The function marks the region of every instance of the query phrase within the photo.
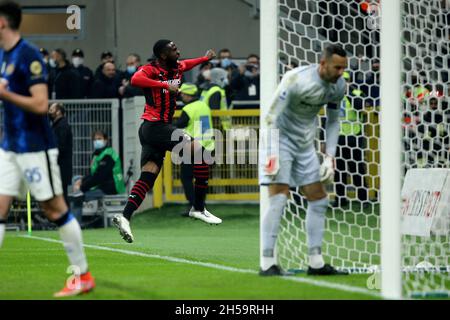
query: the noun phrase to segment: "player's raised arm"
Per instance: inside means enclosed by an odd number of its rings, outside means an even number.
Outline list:
[[[205,56],[193,59],[190,59],[184,60],[180,62],[184,71],[188,71],[198,65],[211,60],[216,57],[216,53],[213,49],[209,49],[206,53]]]
[[[40,114],[46,114],[48,111],[48,93],[47,84],[43,83],[39,83],[34,85],[29,88],[31,96],[25,96],[15,93],[11,91],[8,91],[7,86],[8,84],[6,80],[2,79],[0,82],[0,99],[5,100],[29,112]]]

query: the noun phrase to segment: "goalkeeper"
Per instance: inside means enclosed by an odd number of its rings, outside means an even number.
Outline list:
[[[281,217],[288,198],[290,187],[300,187],[308,203],[306,222],[309,262],[308,275],[327,275],[348,274],[337,270],[324,262],[321,252],[325,223],[325,216],[329,202],[324,184],[332,182],[334,177],[334,160],[339,134],[339,105],[345,94],[346,84],[342,75],[347,66],[346,52],[339,45],[330,45],[323,51],[320,63],[296,68],[286,73],[276,91],[268,114],[265,119],[269,129],[279,129],[279,144],[277,149],[273,144],[265,152],[267,159],[260,171],[260,184],[269,186],[270,205],[262,220],[262,242],[263,256],[260,275],[266,276],[286,274],[278,265],[274,251],[279,229]],[[323,105],[327,105],[326,144],[326,152],[322,166],[320,166],[314,144],[317,126],[317,116]],[[280,150],[275,152],[270,150]]]

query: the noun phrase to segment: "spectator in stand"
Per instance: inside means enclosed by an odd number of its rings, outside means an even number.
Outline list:
[[[421,168],[426,167],[437,167],[446,168],[448,161],[448,150],[449,138],[448,133],[444,119],[444,115],[442,107],[442,102],[441,96],[437,94],[433,94],[428,100],[428,108],[422,115],[422,123],[418,124],[417,131],[418,135],[421,140],[420,147],[420,151],[417,156],[417,167]]]
[[[144,94],[142,88],[133,87],[130,82],[130,80],[133,75],[138,69],[141,65],[141,60],[139,55],[135,53],[128,55],[126,62],[126,71],[122,72],[121,79],[121,85],[119,88],[119,95],[123,98],[127,98],[137,96],[143,96]]]
[[[200,72],[198,76],[197,77],[196,85],[198,88],[200,92],[207,88],[209,86],[210,82],[210,74],[211,70],[213,67],[212,62],[208,61],[200,65]]]
[[[48,64],[49,60],[49,55],[48,50],[44,48],[40,48],[39,50],[42,55],[42,57],[45,63]]]
[[[84,65],[84,52],[80,49],[75,49],[72,54],[72,65],[74,69],[80,77],[81,83],[80,83],[82,98],[89,98],[91,89],[93,82],[93,73],[91,69]]]
[[[224,88],[227,86],[228,82],[227,72],[221,68],[212,68],[210,76],[210,83],[208,87],[201,93],[200,100],[206,103],[211,110],[219,110],[224,111],[228,110],[228,107],[225,90]],[[224,116],[220,118],[223,130],[227,130],[231,128],[231,117]]]
[[[113,54],[109,51],[103,51],[101,55],[101,62],[99,66],[96,69],[94,76],[96,78],[102,74],[103,65],[107,62],[115,63],[114,62],[114,58]]]
[[[112,195],[126,193],[121,162],[120,158],[116,151],[108,145],[108,137],[106,133],[100,130],[96,130],[92,135],[94,152],[93,152],[91,165],[89,174],[75,181],[73,186],[74,192],[73,199],[71,204],[72,212],[77,219],[81,222],[82,212],[82,205],[83,201],[89,201],[102,198],[105,195]]]
[[[218,52],[218,62],[215,67],[224,69],[228,74],[228,84],[224,87],[225,93],[226,91],[227,104],[230,104],[232,100],[232,94],[231,89],[229,84],[231,80],[231,78],[233,71],[238,69],[237,65],[232,61],[232,55],[230,50],[226,48],[222,49]]]
[[[230,86],[232,91],[232,96],[233,100],[244,101],[259,100],[260,96],[260,85],[259,56],[255,54],[250,54],[247,59],[247,63],[240,65],[238,69],[233,71],[232,73]],[[259,104],[247,104],[243,105],[235,105],[233,109],[239,109],[258,108]]]
[[[71,183],[73,166],[72,165],[73,136],[71,128],[65,115],[65,109],[60,103],[53,103],[49,108],[48,114],[52,124],[52,128],[56,138],[59,153],[57,162],[60,168],[64,197],[67,204],[69,204],[68,197],[68,187]]]
[[[78,99],[82,98],[80,82],[81,83],[80,77],[76,71],[72,67],[67,60],[65,51],[62,49],[55,49],[51,54],[51,58],[49,61],[50,67],[56,66],[50,71],[48,87],[50,99]]]
[[[49,65],[49,54],[46,48],[40,48],[39,50],[41,54],[46,66],[47,72],[49,74],[51,69]]]
[[[226,48],[222,49],[218,52],[218,63],[214,66],[216,67],[224,69],[228,71],[229,71],[239,68],[234,63],[232,60],[232,55],[230,50]]]
[[[417,73],[416,72],[411,75],[411,80],[412,88],[406,91],[404,98],[406,98],[410,104],[416,106],[420,110],[426,108],[427,101],[430,95],[430,91],[427,85],[423,84],[428,82],[425,77],[425,73],[421,72]]]
[[[111,98],[118,98],[119,96],[120,78],[117,76],[115,64],[107,61],[103,66],[101,74],[96,78],[93,85],[91,94],[91,98],[98,98],[102,99]]]

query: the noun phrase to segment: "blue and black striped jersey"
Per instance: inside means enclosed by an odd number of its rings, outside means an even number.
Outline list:
[[[3,101],[4,115],[4,122],[3,139],[0,147],[6,151],[10,151],[18,153],[35,152],[56,148],[56,143],[47,115],[34,114],[23,109],[7,101]],[[13,48],[7,51],[0,49],[1,77],[8,81],[8,90],[23,96],[31,96],[30,89],[33,85],[47,82],[47,75],[46,68],[39,50],[22,38]]]

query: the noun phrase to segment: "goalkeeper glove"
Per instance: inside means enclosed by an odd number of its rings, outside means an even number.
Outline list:
[[[334,158],[327,154],[325,154],[324,157],[323,161],[320,168],[320,181],[325,184],[332,184],[334,181],[335,162]]]
[[[267,157],[264,169],[266,175],[272,176],[277,174],[279,170],[279,157],[275,155],[271,155]]]

